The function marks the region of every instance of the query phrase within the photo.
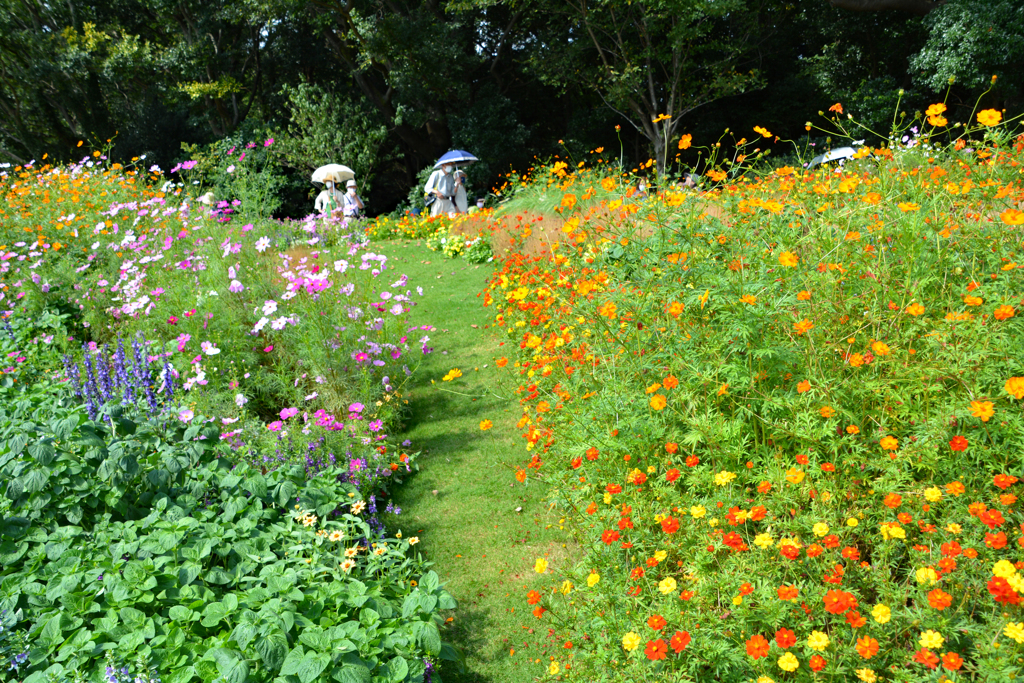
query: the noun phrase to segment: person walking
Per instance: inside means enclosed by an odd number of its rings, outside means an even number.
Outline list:
[[[335,174],[330,172],[324,175],[324,179],[325,189],[316,197],[314,206],[317,213],[330,215],[336,210],[342,208],[343,194],[337,189],[337,178]]]
[[[465,172],[461,170],[454,171],[455,185],[454,202],[459,213],[467,213],[468,209],[468,200],[466,186],[467,177]]]
[[[424,187],[424,194],[435,197],[430,206],[431,216],[453,213],[457,210],[453,200],[456,190],[455,180],[452,174],[454,168],[452,164],[444,164],[440,169],[432,172]]]

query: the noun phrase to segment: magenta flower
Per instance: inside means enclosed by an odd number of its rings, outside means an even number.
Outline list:
[[[287,420],[294,416],[299,412],[298,408],[293,407],[289,407],[281,410],[279,414],[282,420]]]
[[[191,335],[186,333],[178,336],[177,341],[178,351],[183,352],[187,343],[191,340]]]
[[[267,428],[271,431],[281,431],[283,424],[281,421],[275,421],[267,425]]]
[[[264,148],[269,147],[274,143],[274,139],[272,138],[268,138],[264,144]]]

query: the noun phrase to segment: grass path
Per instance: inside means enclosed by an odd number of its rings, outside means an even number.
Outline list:
[[[403,534],[420,536],[422,549],[459,603],[446,632],[446,638],[465,652],[466,671],[442,670],[445,682],[523,683],[540,674],[550,655],[562,644],[531,613],[524,596],[528,588],[542,589],[544,580],[532,570],[536,557],[545,556],[554,566],[565,556],[557,520],[541,500],[541,487],[518,485],[506,463],[521,461],[525,452],[515,424],[519,417],[516,397],[498,386],[498,373],[493,363],[499,341],[487,328],[492,314],[477,297],[494,267],[450,260],[417,242],[400,241],[378,245],[378,250],[388,255],[398,272],[408,273],[410,286],[423,286],[424,295],[412,312],[411,325],[431,324],[438,329],[430,334],[433,351],[419,368],[409,398],[410,415],[401,438],[412,440],[412,449],[423,451],[419,459],[420,470],[395,493],[395,503],[404,510],[398,519]],[[462,370],[464,376],[449,383],[440,378],[454,367]],[[485,432],[478,427],[482,419],[491,419],[495,427]]]

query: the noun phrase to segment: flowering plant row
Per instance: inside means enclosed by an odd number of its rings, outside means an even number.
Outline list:
[[[658,676],[685,681],[1012,680],[1021,673],[1024,522],[1018,508],[1024,427],[1023,285],[1018,264],[1024,195],[1017,179],[1024,138],[983,129],[972,145],[869,148],[844,168],[802,171],[793,168],[723,173],[720,186],[708,193],[663,192],[641,204],[606,206],[614,221],[598,223],[567,211],[564,240],[539,257],[511,254],[484,294],[508,336],[498,363],[512,371],[523,411],[519,422],[530,460],[515,469],[518,482],[544,482],[583,554],[573,564],[553,568],[541,557],[535,569],[554,578],[549,590],[524,596],[538,620],[564,641],[564,655],[547,662],[546,675],[580,681],[640,680]],[[986,113],[985,127],[1000,122]]]

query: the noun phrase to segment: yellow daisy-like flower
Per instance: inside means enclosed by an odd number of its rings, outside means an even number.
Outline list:
[[[794,267],[799,263],[799,258],[794,254],[788,251],[784,251],[779,257],[779,262],[782,266],[787,267]]]
[[[600,580],[600,576],[597,572],[593,572],[588,575],[587,582],[588,587],[592,587],[596,585]]]
[[[662,594],[667,595],[671,593],[674,593],[677,587],[677,583],[673,577],[667,577],[658,583],[658,589]]]
[[[812,631],[807,641],[808,647],[816,651],[823,651],[829,646],[830,642],[828,635],[823,632],[815,630],[816,631]]]
[[[938,576],[935,570],[931,567],[923,567],[916,570],[915,577],[919,584],[923,584],[932,585],[938,581]]]
[[[623,647],[627,652],[631,652],[637,649],[641,643],[641,639],[640,635],[634,632],[630,631],[623,636],[621,641]]]
[[[812,531],[816,537],[823,537],[827,535],[830,530],[829,525],[823,522],[818,522],[812,527]]]
[[[771,547],[774,545],[774,541],[770,534],[766,533],[761,533],[756,536],[754,540],[754,544],[758,547],[762,549],[766,549]]]
[[[786,652],[777,661],[778,666],[785,671],[792,672],[796,670],[799,666],[799,661],[794,654],[790,652]]]
[[[726,486],[738,476],[734,473],[723,470],[715,475],[714,482],[717,486]]]
[[[878,604],[872,609],[871,614],[875,621],[880,624],[885,624],[889,622],[891,618],[891,611],[889,607],[883,604]]]
[[[937,649],[942,647],[945,642],[944,637],[936,631],[929,629],[922,633],[919,639],[919,643],[922,647],[930,649]]]
[[[846,522],[847,526],[853,528],[859,525],[859,521],[855,518],[854,517],[850,517]]]
[[[927,501],[931,503],[935,503],[942,499],[943,495],[941,489],[935,486],[927,488],[924,492],[924,496]]]
[[[562,594],[567,594],[571,593],[574,587],[572,583],[568,580],[564,580],[561,586],[560,590]]]
[[[547,571],[548,565],[547,561],[542,558],[537,558],[535,564],[535,571],[538,573],[543,574]]]
[[[548,668],[548,675],[554,676],[558,674],[560,670],[560,664],[556,661],[552,661]]]
[[[1018,572],[1014,564],[1006,560],[999,560],[993,567],[992,571],[993,575],[1001,578],[1008,579]]]
[[[859,680],[865,683],[875,683],[878,679],[873,669],[863,668],[864,669],[859,669],[855,672]]]
[[[703,506],[697,505],[699,506],[692,506],[690,509],[690,513],[693,518],[698,519],[702,518],[706,516],[706,510]]]
[[[999,124],[1002,119],[1002,114],[1000,111],[993,109],[988,109],[982,111],[977,114],[977,118],[978,122],[985,126],[991,127]]]
[[[1024,623],[1019,623],[1009,622],[1005,627],[1003,631],[1004,635],[1012,639],[1019,644],[1024,644]]]

